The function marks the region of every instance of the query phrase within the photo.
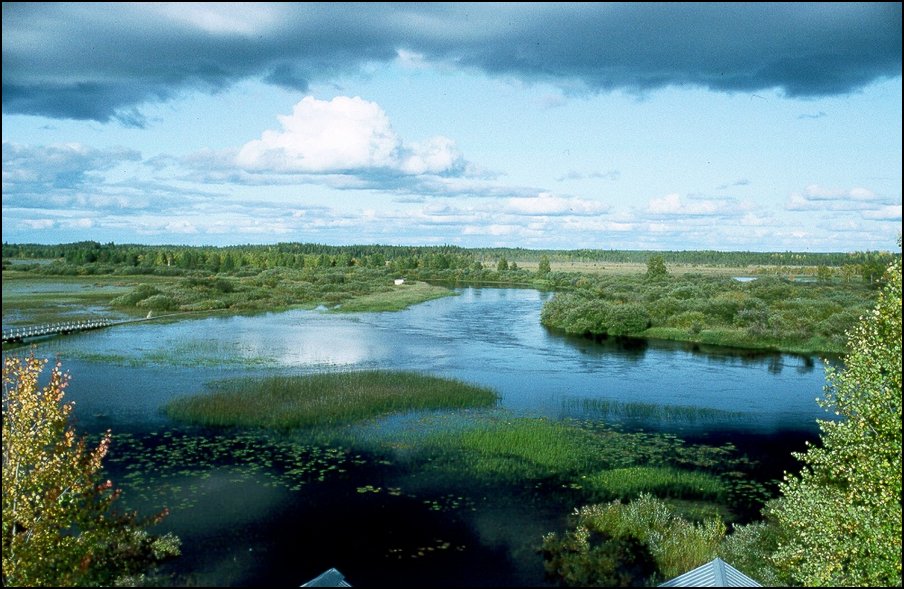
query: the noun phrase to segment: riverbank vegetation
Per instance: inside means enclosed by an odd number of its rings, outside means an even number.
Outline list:
[[[47,278],[81,280],[100,288],[66,291],[61,302],[41,292],[4,294],[3,315],[12,323],[45,322],[65,319],[80,304],[90,305],[92,314],[128,316],[177,312],[221,312],[240,313],[320,306],[346,312],[395,310],[451,293],[446,286],[515,286],[557,291],[558,295],[543,307],[542,323],[551,328],[593,337],[627,336],[784,351],[842,353],[845,333],[872,302],[883,266],[897,255],[885,252],[840,253],[676,252],[643,252],[592,250],[528,250],[517,248],[486,248],[383,246],[332,246],[291,243],[263,246],[200,247],[122,245],[83,242],[59,245],[3,244],[3,283]],[[650,260],[656,260],[658,272],[650,273]]]
[[[655,586],[664,581],[688,571],[715,557],[725,536],[727,526],[717,517],[708,517],[695,523],[677,514],[663,501],[649,494],[643,494],[627,504],[619,501],[582,507],[573,515],[574,527],[561,535],[549,534],[544,537],[542,550],[548,575],[568,586]]]
[[[645,493],[626,505],[617,500],[609,504],[588,505],[576,511],[571,528],[561,535],[548,533],[542,546],[549,574],[567,585],[655,584],[689,570],[719,555],[766,585],[841,586],[901,586],[902,577],[901,541],[902,439],[902,279],[900,262],[893,262],[886,271],[877,304],[852,329],[844,369],[827,368],[826,396],[819,404],[841,416],[841,420],[819,420],[821,444],[809,445],[807,452],[794,454],[804,465],[799,475],[786,474],[778,496],[763,509],[764,521],[738,526],[726,537],[723,523],[715,519],[687,520],[659,499]]]
[[[542,308],[541,323],[568,333],[598,337],[622,336],[695,342],[705,344],[809,353],[818,352],[842,353],[845,349],[845,334],[870,307],[875,299],[875,290],[865,283],[827,282],[797,282],[769,276],[743,282],[727,277],[710,277],[690,275],[679,277],[665,276],[651,280],[644,273],[632,276],[600,276],[584,279],[570,292],[560,292]]]

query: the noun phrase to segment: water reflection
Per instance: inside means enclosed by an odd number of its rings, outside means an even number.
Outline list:
[[[640,361],[644,356],[650,344],[649,341],[635,338],[598,336],[580,336],[564,334],[548,328],[547,333],[552,337],[561,337],[581,354],[602,356],[607,355],[615,355],[628,361]]]

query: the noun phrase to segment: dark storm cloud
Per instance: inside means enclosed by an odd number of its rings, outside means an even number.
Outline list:
[[[218,91],[241,79],[253,77],[304,92],[312,80],[324,81],[367,63],[392,61],[400,50],[417,53],[427,61],[438,61],[491,74],[559,84],[568,92],[623,90],[642,92],[668,86],[692,86],[727,92],[777,89],[789,97],[811,97],[851,93],[874,81],[901,76],[901,3],[705,4],[368,4],[171,5],[149,4],[3,4],[3,109],[7,112],[144,125],[138,106],[145,102],[165,100],[187,90]]]

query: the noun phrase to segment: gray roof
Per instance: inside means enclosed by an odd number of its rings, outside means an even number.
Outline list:
[[[344,578],[344,575],[335,568],[331,568],[315,578],[300,586],[303,587],[352,587]]]
[[[713,560],[690,571],[659,585],[661,587],[761,587],[762,585],[717,557]]]

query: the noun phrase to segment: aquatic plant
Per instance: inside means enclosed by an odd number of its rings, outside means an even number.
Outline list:
[[[343,424],[397,412],[491,406],[497,402],[497,394],[489,389],[468,384],[460,381],[411,372],[383,371],[326,373],[298,376],[276,376],[261,378],[240,378],[208,383],[209,391],[198,395],[176,399],[166,405],[165,412],[174,419],[201,425],[218,426],[260,427],[282,429]]]
[[[594,496],[594,500],[628,499],[646,493],[660,497],[720,500],[725,498],[728,486],[721,478],[710,473],[667,467],[633,466],[633,467],[605,470],[590,475],[582,479],[582,486],[590,494]]]

